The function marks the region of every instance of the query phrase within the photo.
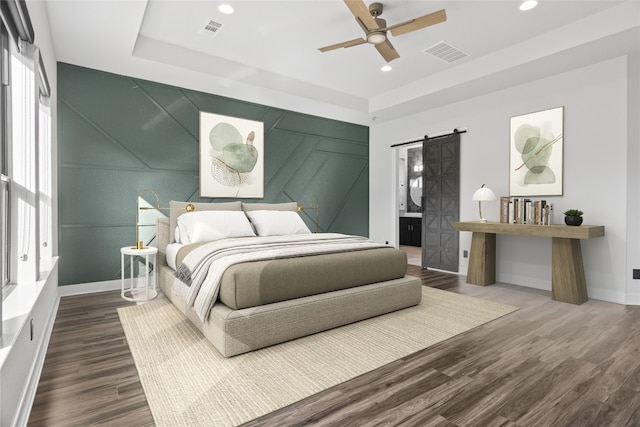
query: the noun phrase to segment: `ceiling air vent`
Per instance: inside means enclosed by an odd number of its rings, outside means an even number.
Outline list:
[[[223,25],[223,24],[216,21],[210,19],[205,22],[203,26],[199,31],[199,33],[206,36],[213,37],[222,29]]]
[[[447,42],[442,41],[424,50],[424,52],[433,56],[443,61],[448,63],[452,63],[460,60],[469,56],[467,53],[447,43]]]

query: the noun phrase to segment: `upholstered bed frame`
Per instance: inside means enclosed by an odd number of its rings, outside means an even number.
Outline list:
[[[187,309],[182,301],[173,295],[174,271],[166,264],[166,247],[170,240],[170,219],[157,219],[157,240],[158,250],[156,274],[159,287],[163,292],[215,346],[226,357],[232,356],[344,325],[419,304],[422,296],[420,279],[408,275],[402,278],[268,304],[249,308],[234,310],[219,302],[215,304],[208,319],[203,323],[193,309]]]

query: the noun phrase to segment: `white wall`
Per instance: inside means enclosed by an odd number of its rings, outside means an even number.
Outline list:
[[[640,281],[632,279],[631,269],[640,269],[640,220],[640,184],[640,146],[640,101],[640,51],[629,56],[627,75],[629,76],[628,99],[628,128],[629,142],[627,146],[627,165],[628,171],[627,180],[628,184],[627,227],[627,269],[626,273],[627,287],[627,304],[640,305]]]
[[[467,128],[461,139],[461,220],[477,220],[477,206],[471,199],[473,192],[484,183],[499,196],[509,194],[508,172],[509,154],[509,117],[564,105],[564,196],[544,198],[555,205],[555,222],[562,222],[562,211],[571,208],[584,210],[585,224],[605,224],[606,237],[583,242],[582,246],[589,297],[621,303],[627,303],[627,280],[633,267],[627,259],[627,239],[638,240],[637,219],[632,234],[628,236],[628,204],[637,205],[638,194],[628,196],[628,177],[634,176],[632,185],[637,188],[635,172],[628,173],[628,147],[639,144],[637,134],[630,136],[630,94],[637,105],[638,94],[627,92],[638,79],[638,75],[628,76],[629,60],[624,56],[479,97],[418,113],[412,116],[372,126],[370,132],[370,238],[380,242],[397,242],[397,221],[394,214],[395,164],[392,144],[456,128]],[[551,239],[500,235],[498,239],[497,281],[551,290]],[[498,220],[498,202],[483,204],[483,214],[490,220]],[[471,236],[469,232],[460,232],[460,251],[469,249]],[[460,253],[459,273],[466,274],[467,261]]]

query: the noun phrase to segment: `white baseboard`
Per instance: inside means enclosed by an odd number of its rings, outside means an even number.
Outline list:
[[[59,293],[60,297],[67,296],[85,294],[108,291],[117,290],[121,290],[121,279],[106,281],[89,283],[59,286]]]
[[[640,305],[640,293],[634,292],[632,293],[628,293],[627,295],[627,299],[626,304],[629,305]]]
[[[629,302],[628,297],[625,293],[614,290],[592,289],[588,289],[588,295],[589,299],[593,299],[608,302],[625,305],[636,305]]]

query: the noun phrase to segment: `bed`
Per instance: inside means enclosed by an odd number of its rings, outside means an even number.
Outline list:
[[[235,202],[221,203],[189,203],[171,201],[169,218],[158,219],[156,225],[158,253],[156,272],[159,287],[172,302],[207,338],[223,356],[229,357],[419,304],[422,296],[420,279],[406,275],[406,255],[396,248],[376,244],[364,238],[332,233],[311,233],[298,216],[296,202],[275,204]]]

